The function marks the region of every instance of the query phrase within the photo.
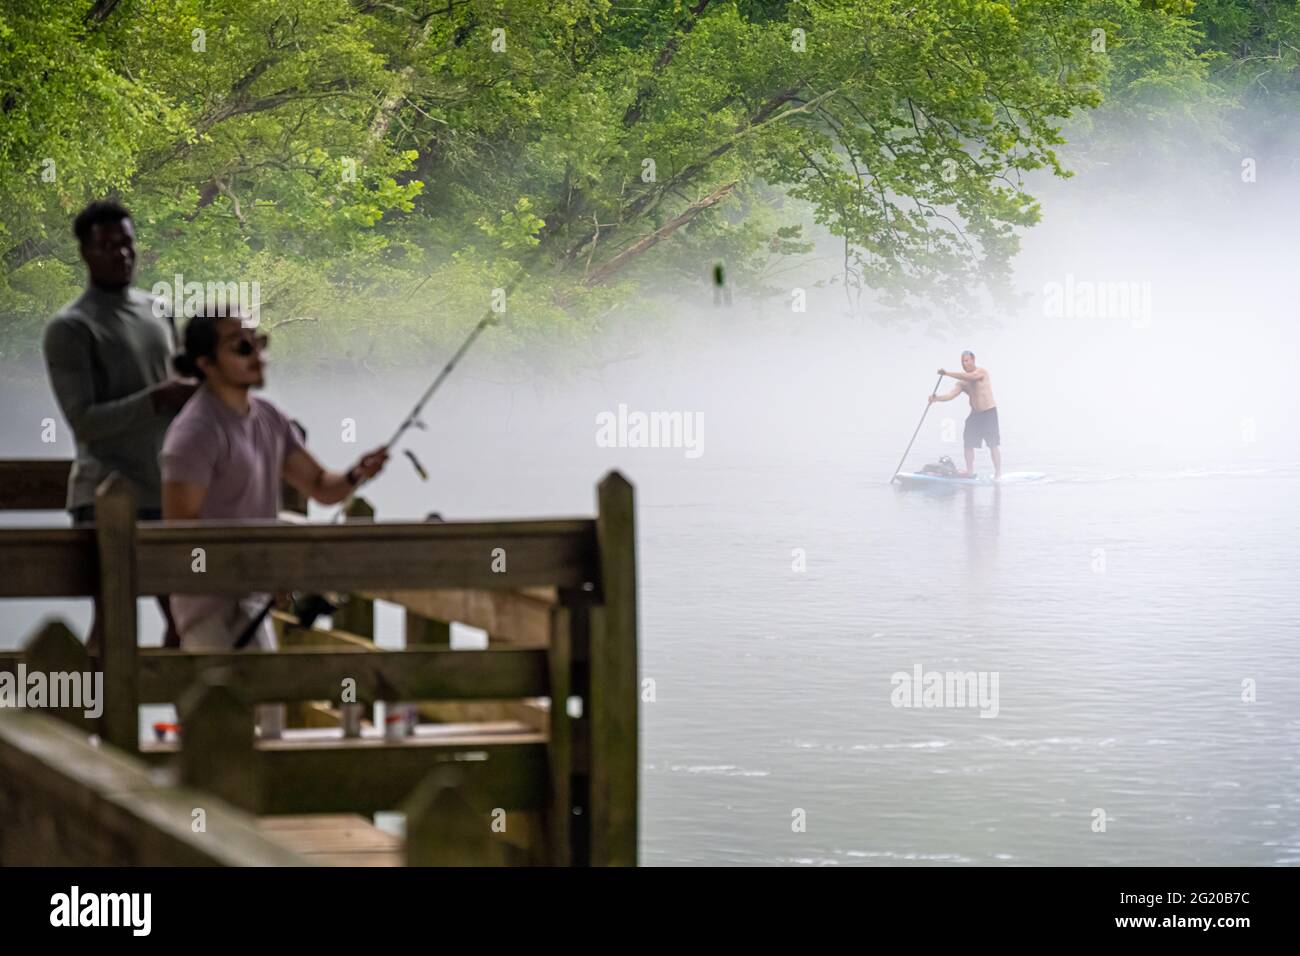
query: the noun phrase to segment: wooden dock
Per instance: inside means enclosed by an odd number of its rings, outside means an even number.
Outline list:
[[[104,714],[92,722],[78,712],[0,709],[0,864],[443,865],[636,865],[638,823],[638,684],[634,495],[630,483],[614,472],[598,485],[596,518],[492,522],[387,523],[359,499],[346,523],[260,522],[138,522],[127,484],[113,476],[98,489],[96,527],[0,528],[0,598],[94,598],[103,633],[102,657],[92,660],[81,640],[59,621],[47,621],[18,653],[0,653],[0,672],[104,673]],[[199,654],[139,647],[136,599],[171,593],[240,594],[291,590],[350,594],[328,629],[298,627],[289,614],[274,613],[281,650]],[[0,510],[60,510],[70,463],[57,460],[0,460]],[[423,721],[412,736],[392,741],[360,718],[368,704],[417,701]],[[139,706],[163,702],[178,706],[183,742],[140,740]],[[405,611],[405,647],[387,651],[374,644],[374,601],[395,603]],[[260,739],[254,730],[254,704],[288,703],[289,727],[279,739]],[[451,650],[451,622],[482,628],[490,637],[485,650]],[[374,813],[403,811],[405,835],[376,828]]]

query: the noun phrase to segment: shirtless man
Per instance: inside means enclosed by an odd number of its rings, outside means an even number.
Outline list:
[[[975,450],[986,443],[990,450],[994,467],[994,480],[1000,480],[1002,472],[999,425],[996,404],[992,391],[989,372],[976,366],[974,352],[964,351],[961,356],[962,372],[939,369],[937,374],[957,379],[959,384],[950,392],[942,395],[931,394],[929,402],[950,401],[965,392],[970,399],[971,413],[965,422],[964,435],[965,470],[960,473],[963,477],[973,477]]]

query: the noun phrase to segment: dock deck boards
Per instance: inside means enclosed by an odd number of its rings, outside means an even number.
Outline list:
[[[321,866],[375,866],[398,867],[404,865],[404,843],[401,838],[377,827],[365,817],[357,814],[314,814],[310,815],[262,817],[257,820],[257,827],[263,836]]]

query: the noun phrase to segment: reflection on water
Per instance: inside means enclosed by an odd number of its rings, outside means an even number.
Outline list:
[[[963,500],[964,527],[969,563],[971,587],[977,590],[987,586],[991,578],[991,571],[997,561],[1001,501],[1003,490],[999,485],[984,489],[964,489]]]
[[[842,441],[804,446],[824,458],[716,429],[706,457],[600,450],[590,440],[594,411],[612,405],[599,398],[575,411],[542,406],[505,412],[458,426],[453,414],[421,441],[455,455],[422,452],[434,475],[428,484],[398,468],[370,490],[380,516],[415,518],[438,509],[450,518],[590,514],[596,478],[617,464],[637,483],[642,673],[655,681],[655,701],[642,704],[642,858],[649,863],[855,865],[1300,864],[1300,665],[1296,471],[1265,467],[1174,469],[1129,474],[1022,454],[1025,461],[1054,475],[1047,482],[957,489],[952,495],[899,493],[886,482],[898,451],[888,434],[871,439],[875,457],[864,464]],[[892,674],[927,671],[999,674],[999,708],[991,720],[970,707],[901,708],[891,705]],[[285,408],[308,410],[321,459],[338,465],[357,451],[332,441],[328,423],[356,413],[356,390],[302,388],[281,394]],[[50,603],[7,603],[3,641],[12,647]],[[142,634],[158,639],[152,601],[141,602]],[[9,445],[11,455],[51,454],[29,437]],[[19,419],[37,421],[50,411],[43,392]],[[362,427],[384,432],[391,416],[374,415]],[[85,602],[78,602],[72,622],[85,626]],[[1257,699],[1243,702],[1243,683],[1251,680]],[[807,817],[806,831],[791,828],[798,811]],[[381,641],[398,625],[380,618]]]
[[[1295,639],[1300,602],[1287,580],[1297,569],[1297,547],[1276,519],[1294,515],[1293,476],[1264,474],[964,488],[951,495],[903,494],[851,480],[821,484],[817,501],[801,497],[795,468],[758,467],[718,492],[716,507],[658,508],[645,517],[646,669],[657,678],[659,701],[646,707],[645,847],[647,861],[831,864],[1268,864],[1300,862],[1300,781],[1295,758],[1300,737],[1300,658]],[[919,665],[928,670],[999,673],[1001,701],[995,720],[968,709],[900,709],[890,705],[890,675]],[[808,572],[794,575],[775,542],[807,541]],[[745,534],[741,488],[751,501],[764,501],[764,532]],[[807,811],[807,833],[790,831],[795,808]],[[1254,704],[1241,700],[1245,678],[1262,688]],[[689,542],[673,529],[690,523]]]

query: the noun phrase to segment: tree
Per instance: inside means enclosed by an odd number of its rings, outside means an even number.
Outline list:
[[[1035,169],[1066,175],[1056,155],[1062,123],[1115,88],[1131,96],[1147,79],[1196,75],[1202,67],[1185,3],[1126,0],[663,0],[627,7],[602,0],[541,4],[531,0],[99,0],[12,0],[0,16],[0,253],[3,257],[0,346],[8,355],[32,351],[40,325],[81,282],[67,222],[83,201],[112,192],[132,206],[142,237],[141,284],[185,278],[260,281],[264,322],[285,326],[282,342],[354,358],[416,357],[461,331],[496,289],[528,269],[499,342],[580,343],[635,285],[685,277],[700,282],[714,261],[726,260],[730,278],[754,288],[771,260],[808,249],[805,226],[818,223],[843,242],[840,276],[851,299],[872,288],[900,300],[921,293],[951,304],[1005,277],[1021,231],[1039,216],[1023,177]],[[1101,56],[1093,49],[1096,26],[1135,23],[1134,36],[1162,38],[1157,55],[1122,36]]]

